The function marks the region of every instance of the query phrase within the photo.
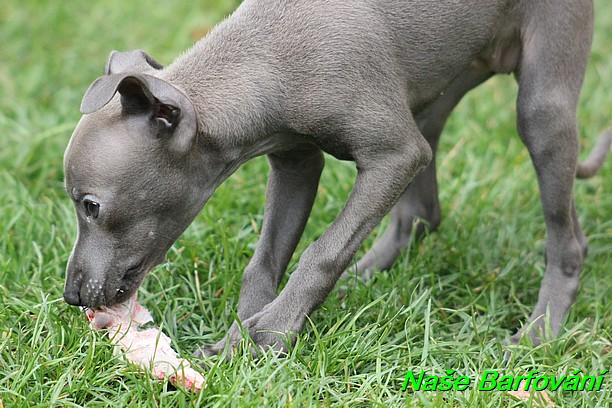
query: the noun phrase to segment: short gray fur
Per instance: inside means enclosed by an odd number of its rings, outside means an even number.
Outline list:
[[[268,154],[270,170],[264,221],[260,241],[244,274],[237,315],[257,347],[287,351],[284,334],[296,335],[309,315],[324,301],[353,258],[363,240],[390,210],[392,219],[387,230],[355,267],[365,280],[376,270],[389,268],[410,239],[437,227],[441,217],[437,191],[435,153],[446,119],[465,93],[497,73],[513,73],[518,83],[517,122],[519,135],[528,149],[537,174],[547,231],[546,271],[529,324],[510,339],[516,343],[525,332],[534,342],[558,333],[577,290],[587,245],[576,215],[572,191],[575,176],[587,177],[597,173],[610,147],[612,132],[605,133],[585,163],[579,164],[576,109],[592,38],[593,6],[590,0],[432,0],[246,0],[232,15],[165,69],[143,51],[112,52],[105,70],[85,94],[81,108],[84,113],[65,152],[65,185],[75,204],[79,233],[68,265],[64,297],[68,303],[93,307],[121,302],[134,294],[149,270],[163,260],[168,249],[193,220],[216,188],[243,163],[258,155]],[[306,249],[283,291],[276,291],[308,218],[324,163],[322,151],[357,164],[358,175],[345,207],[326,232]],[[216,354],[229,342],[234,346],[242,337],[237,323],[220,343],[202,347],[203,354]]]

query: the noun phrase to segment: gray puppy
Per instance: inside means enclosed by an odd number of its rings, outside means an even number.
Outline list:
[[[497,73],[514,73],[519,86],[517,106],[519,135],[528,149],[537,174],[547,231],[546,271],[527,334],[536,342],[548,333],[556,336],[575,297],[587,245],[576,215],[572,193],[574,178],[595,175],[609,150],[612,134],[604,134],[585,163],[579,165],[576,109],[592,37],[593,8],[591,0],[413,0],[246,0],[235,13],[166,69],[142,51],[111,54],[103,76],[94,81],[84,97],[80,111],[84,112],[65,153],[66,187],[76,207],[79,233],[68,265],[64,297],[69,304],[96,307],[123,302],[135,293],[148,271],[163,260],[167,250],[192,221],[216,188],[251,157],[268,154],[271,169],[261,238],[250,264],[245,268],[237,315],[257,347],[286,350],[283,334],[300,332],[308,315],[324,301],[368,234],[390,210],[391,226],[355,267],[366,280],[376,270],[389,268],[412,235],[421,236],[426,225],[433,230],[440,222],[434,155],[447,117],[465,93]],[[323,152],[356,163],[358,174],[346,206],[326,232],[306,249],[284,289],[277,295],[278,285],[307,222],[323,166]],[[236,322],[225,339],[202,350],[208,354],[218,353],[228,341],[234,346],[242,337]],[[518,331],[511,341],[518,341],[524,332]]]

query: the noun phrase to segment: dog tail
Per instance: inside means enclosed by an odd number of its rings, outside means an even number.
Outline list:
[[[591,152],[584,162],[578,163],[576,171],[576,178],[581,179],[590,178],[596,174],[602,166],[604,162],[612,144],[612,129],[607,129],[600,138],[599,138]]]

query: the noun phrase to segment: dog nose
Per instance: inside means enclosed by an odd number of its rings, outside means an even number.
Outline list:
[[[64,300],[69,304],[75,306],[85,306],[82,302],[80,294],[78,289],[76,290],[65,290],[63,294]]]
[[[83,306],[83,300],[81,296],[81,276],[80,272],[69,272],[65,283],[63,295],[64,299],[68,304],[76,306]]]

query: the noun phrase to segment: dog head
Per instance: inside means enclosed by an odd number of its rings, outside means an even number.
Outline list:
[[[168,249],[195,217],[207,198],[200,187],[194,185],[196,142],[198,130],[196,111],[190,99],[176,87],[156,76],[163,67],[142,51],[112,53],[103,75],[92,84],[85,95],[81,107],[84,115],[74,131],[65,153],[64,164],[66,189],[74,203],[78,224],[78,235],[67,267],[64,297],[69,304],[93,307],[115,304],[124,301],[134,294],[149,270],[163,260]]]

